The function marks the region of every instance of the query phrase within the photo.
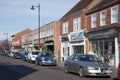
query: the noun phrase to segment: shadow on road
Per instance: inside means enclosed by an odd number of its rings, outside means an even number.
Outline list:
[[[23,65],[0,65],[0,80],[18,80],[24,77],[37,71],[37,70],[34,69]]]

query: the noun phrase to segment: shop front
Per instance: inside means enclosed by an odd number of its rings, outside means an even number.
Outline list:
[[[86,52],[86,43],[84,35],[84,30],[82,30],[78,32],[72,32],[69,34],[70,46],[70,55],[75,54],[85,54]]]
[[[119,46],[118,39],[118,33],[117,28],[110,28],[112,29],[98,30],[100,31],[89,32],[85,34],[87,38],[88,38],[90,42],[89,43],[90,52],[93,52],[90,54],[94,54],[95,55],[102,61],[109,64],[110,66],[117,67],[118,65],[119,59],[119,55],[118,44]]]
[[[52,40],[47,40],[43,43],[45,44],[44,49],[45,51],[49,51],[53,53],[54,56],[54,41]]]
[[[61,61],[63,61],[67,59],[67,58],[70,54],[70,46],[68,36],[62,36],[61,39]]]

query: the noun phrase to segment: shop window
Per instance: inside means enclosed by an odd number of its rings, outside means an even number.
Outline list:
[[[104,58],[107,63],[112,66],[116,65],[115,64],[115,45],[114,47],[115,44],[113,40],[106,40],[104,43],[104,47],[105,45],[104,50]]]
[[[110,40],[99,40],[92,42],[91,43],[92,51],[95,56],[96,54],[96,58],[97,57],[102,61],[107,63],[111,66],[115,66],[115,44],[113,39],[108,39]]]

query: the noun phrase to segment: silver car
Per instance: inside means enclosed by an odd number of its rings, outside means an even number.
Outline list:
[[[110,77],[112,72],[111,67],[110,69],[110,65],[109,67],[106,63],[104,63],[98,59],[95,55],[83,54],[75,54],[71,55],[68,59],[66,59],[64,66],[66,74],[68,72],[72,72],[80,74],[78,75],[82,77],[83,76],[105,76]]]

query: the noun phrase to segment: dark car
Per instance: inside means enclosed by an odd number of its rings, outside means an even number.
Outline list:
[[[21,53],[19,52],[14,52],[13,57],[13,58],[18,59],[22,58],[21,57]]]
[[[36,62],[36,64],[45,65],[55,65],[56,66],[57,65],[56,60],[52,54],[53,53],[47,52],[40,52],[36,58],[35,64]]]
[[[28,59],[28,54],[29,52],[28,51],[24,51],[21,56],[21,58],[23,61],[27,61]]]
[[[110,77],[112,72],[111,68],[105,63],[104,63],[98,59],[95,55],[81,54],[74,54],[72,55],[66,60],[64,65],[65,69],[65,72],[72,72],[80,74],[78,75],[81,76],[105,76]]]

